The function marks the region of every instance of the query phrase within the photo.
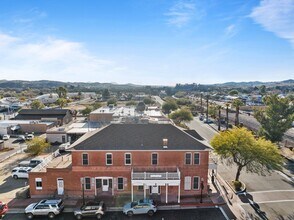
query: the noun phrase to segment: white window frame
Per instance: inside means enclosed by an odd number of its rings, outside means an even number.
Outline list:
[[[113,157],[112,153],[106,153],[105,157],[106,161],[105,160],[106,165],[113,165]],[[111,157],[111,164],[108,164],[107,157],[109,154]]]
[[[152,152],[151,155],[151,165],[159,165],[159,154],[156,152]],[[156,159],[157,163],[155,164],[153,164],[153,158],[152,157],[155,153],[157,156],[157,161]]]
[[[132,154],[130,153],[126,153],[124,154],[125,158],[125,165],[131,165],[132,165]],[[126,155],[130,155],[130,163],[128,164],[127,161]]]
[[[200,177],[198,176],[193,176],[193,183],[192,181],[193,186],[193,190],[199,190],[200,188]],[[194,188],[194,179],[197,178],[198,178],[198,184],[197,188]]]
[[[192,186],[191,185],[192,181],[192,177],[190,176],[185,176],[184,181],[184,190],[191,190]]]
[[[193,162],[192,161],[193,157],[192,159],[192,153],[190,152],[186,152],[185,155],[185,159],[184,157],[185,163],[184,161],[185,165],[193,165],[192,164]],[[190,154],[190,163],[188,164],[186,162],[186,155],[187,155]]]
[[[117,177],[117,190],[122,191],[124,190],[124,177]],[[122,184],[123,188],[121,189],[119,189],[119,179],[122,179],[123,180]]]
[[[42,178],[35,178],[35,182],[36,190],[42,190],[43,186],[42,180]],[[37,186],[37,182],[41,182],[41,184],[42,186],[40,187]]]
[[[89,154],[87,153],[82,153],[82,165],[85,166],[89,165],[90,164],[89,161]],[[87,162],[89,163],[85,164],[84,163],[84,162],[83,155],[87,155]]]
[[[200,153],[198,152],[194,152],[193,155],[193,164],[195,165],[200,165]],[[195,163],[195,154],[198,154],[199,162],[198,164]]]

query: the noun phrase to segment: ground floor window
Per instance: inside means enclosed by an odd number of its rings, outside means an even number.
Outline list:
[[[197,176],[193,177],[193,188],[194,190],[198,190],[199,188],[199,178],[200,177]]]
[[[139,192],[140,191],[144,190],[144,186],[143,185],[139,185],[138,188]]]
[[[124,178],[120,177],[118,177],[117,181],[118,179],[118,190],[123,190],[124,188]]]
[[[85,188],[86,190],[90,190],[91,188],[91,178],[88,177],[83,180],[85,180],[84,185],[85,183]]]
[[[35,178],[36,188],[36,190],[42,190],[42,178]]]

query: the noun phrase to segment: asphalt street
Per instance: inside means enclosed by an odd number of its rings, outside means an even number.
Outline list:
[[[151,220],[149,219],[156,220],[197,220],[226,220],[222,213],[220,209],[216,208],[201,208],[197,209],[174,210],[164,211],[157,211],[154,216],[150,217],[146,215],[140,215],[129,217],[125,216],[122,212],[107,212],[105,216],[103,216],[103,220],[130,220],[128,219],[135,220]],[[2,220],[27,220],[25,214],[20,214],[7,214]],[[75,219],[73,213],[63,213],[62,215],[56,216],[55,220],[68,220]],[[48,218],[46,217],[37,217],[33,219],[39,220],[43,220]],[[95,218],[82,218],[86,220],[89,219],[97,219]]]
[[[282,173],[275,171],[265,176],[261,176],[256,174],[248,173],[243,169],[240,179],[246,184],[246,188],[248,193],[247,197],[259,204],[260,202],[260,207],[264,209],[264,211],[269,219],[277,219],[280,215],[284,217],[290,216],[294,214],[294,182],[287,176]],[[218,133],[211,126],[203,123],[196,117],[191,123],[187,124],[191,129],[194,129],[203,137],[209,142],[213,136]],[[236,170],[236,166],[228,166],[218,161],[218,166],[217,171],[220,176],[225,180],[229,182],[235,178]],[[248,211],[254,212],[249,203],[248,204],[248,199],[244,199],[241,204],[244,209]],[[288,166],[288,168],[292,168],[292,166]]]

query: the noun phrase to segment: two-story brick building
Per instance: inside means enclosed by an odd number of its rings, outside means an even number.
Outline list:
[[[207,184],[209,153],[210,148],[201,141],[182,130],[170,124],[112,124],[100,130],[87,134],[72,145],[71,154],[60,156],[56,158],[46,167],[33,170],[30,174],[29,180],[30,184],[31,197],[51,196],[55,194],[70,196],[82,196],[84,186],[85,197],[93,197],[103,195],[115,196],[122,194],[129,194],[131,199],[138,198],[145,198],[155,195],[163,202],[176,202],[180,203],[180,198],[184,196],[199,195],[203,186],[202,194],[206,194],[208,190]]]

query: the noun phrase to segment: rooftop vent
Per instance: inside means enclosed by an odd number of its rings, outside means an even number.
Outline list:
[[[167,144],[168,146],[168,139],[164,138],[163,141],[163,148],[166,149],[168,148]]]

